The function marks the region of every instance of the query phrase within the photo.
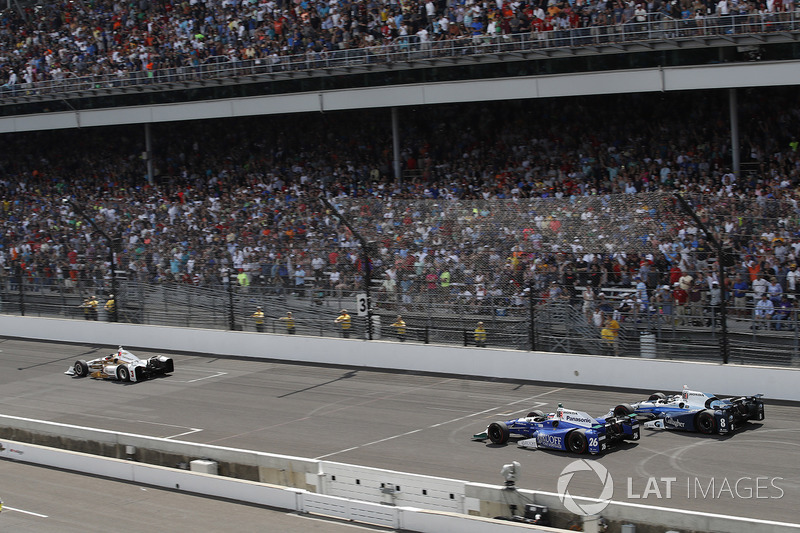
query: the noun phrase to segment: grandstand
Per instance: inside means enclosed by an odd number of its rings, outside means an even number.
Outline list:
[[[252,330],[249,317],[257,304],[266,307],[268,333],[282,333],[280,318],[288,308],[297,316],[299,334],[337,335],[332,316],[369,288],[376,322],[356,316],[357,333],[393,339],[392,319],[402,313],[408,325],[408,341],[473,344],[475,323],[486,322],[492,346],[584,353],[609,353],[600,335],[603,320],[614,318],[620,328],[617,355],[720,360],[723,336],[732,361],[788,365],[798,362],[796,297],[798,149],[796,95],[797,11],[678,17],[655,8],[641,21],[603,8],[599,3],[585,3],[577,22],[564,10],[562,28],[446,34],[425,42],[419,31],[326,50],[287,48],[255,58],[234,51],[217,56],[206,46],[192,65],[179,60],[178,44],[164,48],[170,30],[164,22],[176,17],[173,3],[153,3],[129,24],[111,2],[93,10],[83,3],[6,13],[2,49],[7,76],[1,104],[3,221],[0,290],[1,312],[85,318],[80,305],[87,296],[116,294],[119,321]],[[734,257],[720,278],[717,254],[696,223],[673,202],[675,192],[688,198],[699,218]],[[322,193],[371,241],[366,262],[356,239],[316,198]],[[118,72],[107,30],[117,31],[119,46],[146,50]],[[221,6],[227,22],[202,33],[221,45],[243,15]],[[60,78],[49,67],[44,45],[60,35]],[[723,317],[714,282],[725,284],[731,316]],[[764,318],[755,303],[768,290],[774,311]],[[433,16],[422,19],[405,13],[434,35]],[[263,29],[256,23],[243,34],[242,47]],[[746,287],[735,289],[736,275],[746,277]],[[34,63],[30,82],[18,77]],[[304,28],[302,15],[285,21]],[[504,26],[502,10],[490,19]]]

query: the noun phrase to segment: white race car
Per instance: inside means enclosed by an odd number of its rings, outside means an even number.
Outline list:
[[[118,351],[107,356],[87,361],[83,360],[76,361],[73,366],[68,369],[65,374],[77,377],[84,377],[89,376],[93,378],[137,382],[142,381],[158,375],[170,374],[174,371],[173,359],[165,356],[154,356],[145,360],[140,359],[130,352],[119,347]]]

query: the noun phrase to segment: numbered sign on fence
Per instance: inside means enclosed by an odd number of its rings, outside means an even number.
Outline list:
[[[366,294],[362,293],[356,295],[356,307],[358,316],[368,316],[368,303]]]

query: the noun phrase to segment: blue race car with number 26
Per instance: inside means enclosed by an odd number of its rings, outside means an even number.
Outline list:
[[[734,431],[750,420],[763,420],[765,416],[762,394],[720,399],[712,394],[689,390],[685,386],[682,393],[668,396],[660,392],[652,394],[648,399],[631,404],[620,404],[609,412],[609,416],[619,416],[634,415],[643,422],[645,428],[652,429],[694,431],[706,434],[727,434]]]
[[[540,411],[532,411],[525,417],[507,421],[490,423],[485,432],[473,435],[473,440],[490,440],[495,444],[505,444],[512,438],[517,438],[517,446],[534,449],[539,448],[560,450],[578,453],[603,454],[611,445],[624,440],[638,440],[640,436],[639,424],[635,416],[608,416],[604,418],[594,418],[583,412],[566,409],[559,405],[556,412],[545,415]]]

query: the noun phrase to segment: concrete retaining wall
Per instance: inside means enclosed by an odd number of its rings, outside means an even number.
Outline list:
[[[494,349],[478,349],[447,346],[280,335],[270,335],[267,343],[263,334],[244,332],[164,327],[0,315],[0,330],[4,335],[32,339],[109,345],[112,350],[118,345],[166,351],[184,351],[218,355],[242,356],[301,362],[442,373],[453,373],[454,369],[476,376],[574,384],[675,391],[687,384],[694,388],[722,395],[763,394],[772,399],[800,401],[800,369],[746,366],[631,358],[622,358]]]
[[[558,494],[531,490],[509,490],[505,487],[296,457],[87,428],[0,414],[0,457],[203,494],[225,497],[280,508],[293,509],[394,527],[396,522],[413,531],[474,531],[458,522],[453,529],[431,527],[441,521],[451,523],[450,516],[481,518],[509,515],[511,503],[522,513],[525,504],[533,502],[550,507],[554,524],[563,526],[572,517],[565,509]],[[624,502],[610,502],[601,514],[612,524],[634,523],[640,533],[660,532],[667,528],[689,531],[705,531],[731,533],[752,533],[754,526],[762,533],[800,533],[800,525],[689,511]],[[270,472],[278,482],[257,481],[197,473],[157,464],[86,454],[81,451],[49,448],[8,438],[14,434],[43,439],[60,434],[69,435],[73,446],[83,443],[85,449],[107,449],[123,455],[127,446],[137,446],[133,457],[168,457],[180,453],[187,463],[194,459],[202,458],[224,463],[230,471],[248,471],[253,467]],[[303,500],[293,507],[286,492],[303,496]],[[414,509],[414,517],[395,514],[397,509]],[[573,497],[579,504],[599,502],[592,498]],[[475,531],[496,531],[491,525]],[[425,514],[418,509],[427,509],[431,514]]]
[[[30,444],[5,440],[0,442],[0,458],[82,472],[137,483],[200,494],[227,498],[276,508],[328,516],[422,533],[458,532],[463,533],[509,533],[513,531],[552,532],[552,529],[491,520],[459,514],[385,505],[313,493],[307,491],[139,463],[38,446]]]

